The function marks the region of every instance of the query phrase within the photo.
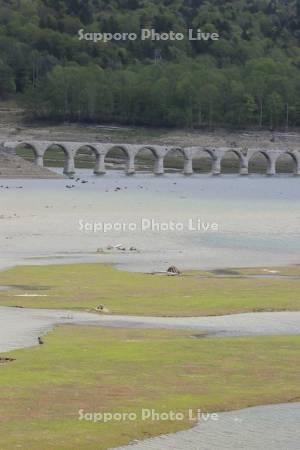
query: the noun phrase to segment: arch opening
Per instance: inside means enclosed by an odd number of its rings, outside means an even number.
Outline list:
[[[139,149],[135,156],[135,168],[136,172],[142,172],[147,173],[149,172],[153,173],[155,168],[155,163],[157,159],[157,155],[154,149],[150,147],[142,147],[144,148]]]
[[[28,161],[33,162],[34,162],[37,156],[37,152],[34,146],[28,143],[25,142],[23,143],[18,144],[15,150],[16,151],[16,155],[21,157]]]
[[[115,146],[111,148],[110,148],[105,155],[105,163],[106,169],[111,170],[122,170],[126,171],[129,161],[129,155],[127,149],[124,147]]]
[[[279,156],[276,161],[276,173],[281,174],[295,174],[297,171],[297,160],[295,156],[289,152],[285,152],[280,155]]]
[[[204,149],[197,153],[193,158],[193,167],[194,173],[201,174],[208,174],[212,173],[213,167],[213,154],[208,150]]]
[[[260,151],[251,156],[249,160],[249,164],[248,171],[249,169],[249,174],[267,174],[270,162],[268,155],[264,152]]]
[[[241,158],[239,154],[236,151],[232,150],[227,150],[221,160],[221,172],[224,174],[236,174],[240,172],[241,164]]]
[[[92,146],[88,145],[84,145],[77,149],[74,158],[75,167],[79,169],[93,169],[95,168],[97,152],[96,151]]]
[[[47,167],[60,169],[64,170],[68,156],[68,154],[66,150],[62,145],[56,144],[51,144],[46,150],[43,157],[44,161],[44,167]],[[61,170],[58,171],[61,172]]]
[[[182,172],[184,169],[184,163],[185,157],[184,153],[181,149],[176,148],[172,149],[169,149],[164,158],[164,169],[166,173],[175,173]]]

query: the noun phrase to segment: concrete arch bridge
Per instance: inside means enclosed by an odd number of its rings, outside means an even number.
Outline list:
[[[16,152],[20,148],[29,148],[33,150],[35,164],[39,166],[43,166],[45,153],[50,149],[59,148],[64,152],[64,173],[69,176],[75,173],[75,158],[77,153],[84,149],[88,149],[95,154],[95,160],[94,173],[99,176],[106,173],[106,158],[111,151],[117,149],[121,150],[124,154],[126,161],[126,173],[130,175],[135,173],[136,159],[140,152],[147,150],[153,154],[154,158],[154,175],[163,175],[165,168],[165,158],[170,153],[176,151],[182,155],[183,159],[183,173],[186,175],[193,175],[193,160],[202,156],[209,156],[212,164],[212,175],[220,175],[222,171],[222,161],[230,151],[238,158],[239,164],[239,173],[242,175],[248,175],[249,171],[249,164],[256,155],[260,154],[265,158],[267,165],[266,174],[270,176],[276,175],[276,165],[279,158],[288,154],[293,163],[293,171],[294,175],[300,175],[300,149],[270,149],[227,147],[181,147],[154,145],[101,143],[39,141],[31,141],[10,141],[2,143],[3,148],[8,151]]]

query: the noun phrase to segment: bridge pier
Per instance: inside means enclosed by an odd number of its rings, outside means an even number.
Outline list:
[[[44,165],[43,155],[37,154],[36,153],[34,163],[36,166],[43,167]]]
[[[155,175],[160,176],[164,174],[164,158],[162,156],[158,156],[155,161],[154,172]]]
[[[213,160],[212,169],[212,175],[217,176],[221,175],[221,159],[222,158],[218,157],[217,158]]]
[[[67,155],[65,161],[65,163],[63,173],[67,175],[73,175],[75,172],[75,168],[74,157],[69,155]]]
[[[75,164],[74,159],[77,151],[84,147],[89,147],[94,153],[96,157],[94,172],[97,175],[106,174],[105,161],[105,156],[111,150],[117,148],[121,149],[127,155],[126,168],[126,173],[130,175],[135,173],[135,157],[141,150],[148,149],[155,155],[154,175],[164,175],[164,159],[168,152],[176,150],[183,155],[184,161],[183,174],[188,175],[193,175],[193,157],[201,153],[209,154],[212,161],[212,175],[220,175],[222,171],[221,162],[227,152],[234,152],[240,159],[239,173],[244,176],[249,174],[249,162],[257,154],[262,154],[267,162],[267,168],[266,175],[271,176],[276,175],[276,162],[281,155],[287,154],[291,156],[294,162],[293,172],[294,176],[300,176],[300,150],[299,146],[293,149],[282,148],[262,149],[258,148],[218,147],[219,148],[195,147],[177,148],[158,145],[154,146],[142,145],[103,143],[98,142],[85,144],[81,142],[28,141],[11,141],[0,144],[4,150],[16,154],[16,150],[21,146],[27,148],[31,148],[34,154],[34,161],[35,165],[42,167],[44,163],[45,152],[52,147],[58,147],[64,152],[65,156],[63,172],[67,175],[73,175],[75,172]]]
[[[97,154],[96,157],[96,161],[94,170],[94,174],[97,175],[103,175],[106,173],[105,164],[105,154]]]
[[[193,162],[192,158],[186,158],[184,161],[184,172],[183,170],[184,175],[189,176],[193,174]]]
[[[269,162],[267,170],[267,176],[275,176],[276,174],[276,159],[274,158],[273,160],[273,158],[269,160]]]
[[[126,175],[130,176],[135,174],[135,157],[130,155],[128,159],[126,171]]]
[[[296,161],[294,173],[294,176],[300,176],[300,159],[297,158]]]
[[[240,174],[241,176],[245,176],[249,175],[249,160],[247,159],[242,158],[241,161],[240,170]]]
[[[300,175],[300,166],[296,166],[298,167],[295,169],[294,175],[295,177],[299,177]]]

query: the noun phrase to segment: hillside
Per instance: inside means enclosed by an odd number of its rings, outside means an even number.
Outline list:
[[[300,126],[300,45],[300,5],[298,0],[236,0],[225,2],[218,0],[114,0],[107,2],[100,0],[2,0],[0,8],[0,97],[16,96],[26,108],[29,116],[40,119],[52,119],[57,121],[106,122],[134,125],[199,127],[222,125],[238,127],[255,126],[273,128]],[[141,28],[154,29],[158,33],[182,33],[184,40],[113,40],[108,42],[79,39],[79,30],[85,33],[135,33],[139,36]],[[219,34],[219,40],[188,40],[188,29]]]

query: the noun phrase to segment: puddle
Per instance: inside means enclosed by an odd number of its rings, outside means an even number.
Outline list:
[[[6,291],[12,289],[12,287],[10,286],[1,285],[0,287],[0,291]]]

